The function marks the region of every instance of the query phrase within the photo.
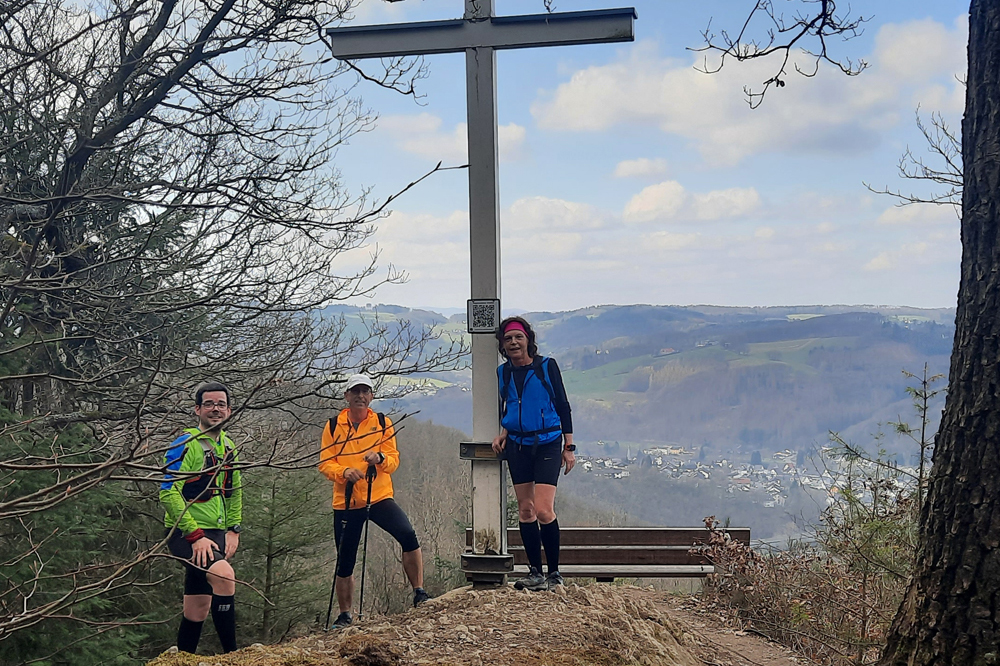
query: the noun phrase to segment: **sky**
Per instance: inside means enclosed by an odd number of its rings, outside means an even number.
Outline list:
[[[954,307],[961,254],[958,217],[952,206],[897,206],[893,198],[873,193],[866,186],[928,194],[927,185],[899,178],[898,162],[907,149],[936,167],[915,121],[939,113],[957,132],[964,104],[968,1],[949,0],[855,0],[850,14],[868,19],[860,36],[828,45],[833,57],[869,63],[861,75],[849,77],[825,63],[811,79],[793,73],[754,110],[747,105],[744,86],[757,87],[777,70],[775,61],[730,62],[716,75],[699,72],[704,29],[738,31],[753,3],[749,0],[636,0],[635,42],[498,52],[498,131],[500,150],[501,298],[504,310],[557,311],[602,304],[705,304],[741,306],[847,304]],[[336,160],[346,185],[384,199],[441,163],[452,167],[466,164],[464,54],[425,57],[428,77],[418,82],[418,100],[362,81],[357,90],[379,118],[372,131],[353,137]],[[366,247],[339,258],[346,266],[378,251],[380,265],[405,272],[406,284],[385,286],[360,301],[463,311],[469,294],[468,171],[438,172],[396,200]],[[463,0],[366,0],[350,25],[457,18],[463,11]],[[496,0],[497,15],[543,13],[543,0]],[[614,0],[554,0],[557,12],[624,6]],[[789,13],[806,6],[797,0],[776,0]],[[378,64],[362,61],[359,66],[374,73]]]

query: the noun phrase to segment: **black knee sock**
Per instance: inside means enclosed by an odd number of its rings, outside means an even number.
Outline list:
[[[212,618],[224,652],[231,652],[236,650],[236,630],[234,600],[234,596],[223,596],[213,595],[211,610]]]
[[[196,622],[182,616],[177,638],[177,647],[179,651],[195,654],[198,645],[203,625],[203,622]]]
[[[532,522],[519,522],[519,529],[526,555],[530,565],[541,572],[542,568],[541,543],[538,522],[534,521]]]
[[[540,539],[544,547],[548,570],[550,574],[558,570],[559,562],[560,538],[558,522],[557,519],[549,523],[545,524],[540,524]]]

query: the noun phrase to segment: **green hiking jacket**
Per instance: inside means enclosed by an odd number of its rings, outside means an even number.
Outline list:
[[[197,428],[190,428],[174,441],[165,455],[165,480],[161,485],[159,497],[165,508],[165,527],[177,527],[185,536],[198,529],[225,529],[242,523],[242,488],[240,471],[232,467],[238,460],[236,447],[223,430],[217,442]]]

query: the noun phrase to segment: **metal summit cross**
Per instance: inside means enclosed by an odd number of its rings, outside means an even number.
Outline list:
[[[462,19],[370,26],[351,26],[326,30],[335,58],[345,60],[466,52],[470,220],[471,296],[467,321],[472,338],[473,443],[462,444],[462,457],[472,459],[472,551],[462,557],[462,568],[474,585],[502,584],[514,561],[506,552],[506,518],[505,465],[494,458],[488,444],[499,431],[498,389],[495,369],[498,361],[494,332],[500,320],[500,268],[496,78],[496,50],[632,41],[636,11],[631,8],[495,17],[495,0],[465,0],[465,13]]]

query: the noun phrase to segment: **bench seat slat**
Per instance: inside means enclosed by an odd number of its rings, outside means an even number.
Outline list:
[[[653,566],[658,565],[696,565],[707,564],[708,560],[700,554],[691,552],[687,549],[654,549],[621,547],[614,551],[569,547],[571,548],[560,548],[560,565],[635,565]],[[510,549],[509,551],[514,557],[515,564],[525,564],[529,561],[524,549]]]
[[[617,566],[599,565],[564,565],[560,563],[559,571],[564,577],[611,578],[674,577],[704,577],[715,572],[711,565],[685,565],[633,566],[621,565]],[[516,578],[527,574],[529,568],[525,565],[515,565],[513,574]]]

